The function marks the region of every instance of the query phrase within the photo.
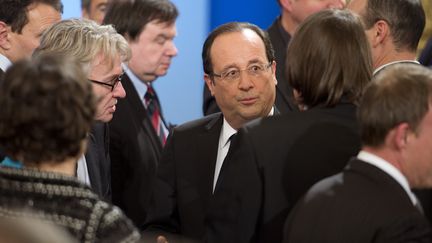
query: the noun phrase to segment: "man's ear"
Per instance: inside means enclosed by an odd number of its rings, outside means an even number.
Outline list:
[[[371,41],[372,47],[376,47],[381,44],[385,43],[388,39],[390,30],[387,22],[383,20],[378,20],[374,25],[372,28],[373,33],[372,31]]]
[[[276,76],[276,71],[277,65],[276,61],[273,61],[271,66],[272,70],[272,75],[275,85],[277,85],[277,81],[278,83]]]
[[[292,12],[293,11],[292,2],[294,0],[279,0],[280,4],[281,4],[282,8],[289,12]]]
[[[209,89],[212,96],[214,96],[214,81],[208,74],[204,74],[204,79],[208,88]]]
[[[408,124],[409,123],[401,123],[391,130],[388,135],[389,142],[395,146],[398,150],[404,149],[407,145],[409,138],[409,136],[413,134]]]
[[[0,48],[4,49],[8,49],[10,48],[10,44],[8,38],[8,34],[10,30],[10,29],[7,25],[7,24],[1,21],[0,22]]]

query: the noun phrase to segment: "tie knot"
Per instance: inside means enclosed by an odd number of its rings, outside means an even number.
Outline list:
[[[155,92],[153,88],[151,87],[153,86],[147,85],[147,91],[144,96],[144,98],[147,104],[151,102],[155,99]]]

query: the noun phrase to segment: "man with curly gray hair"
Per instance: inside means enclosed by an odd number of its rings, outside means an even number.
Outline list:
[[[101,26],[90,20],[68,19],[60,22],[54,25],[47,30],[42,37],[40,45],[35,51],[34,55],[37,56],[43,53],[55,53],[62,56],[68,56],[73,57],[85,67],[87,78],[97,99],[96,112],[94,118],[96,122],[93,126],[89,136],[89,145],[86,155],[81,157],[78,163],[77,170],[77,177],[82,181],[91,186],[94,191],[105,199],[110,201],[111,195],[111,179],[110,161],[108,153],[108,126],[106,123],[111,120],[116,109],[117,100],[125,97],[126,93],[120,81],[123,75],[122,62],[127,62],[130,57],[130,50],[127,42],[112,26],[108,25]]]

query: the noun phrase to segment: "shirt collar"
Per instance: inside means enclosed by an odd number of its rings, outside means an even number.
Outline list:
[[[125,72],[128,76],[135,88],[140,98],[143,99],[143,98],[147,91],[147,86],[145,82],[141,80],[128,68],[127,64],[123,63],[122,66]]]
[[[12,64],[12,62],[5,56],[1,54],[0,55],[0,69],[2,69],[5,73],[6,71]]]
[[[231,136],[237,133],[237,132],[238,131],[231,127],[224,117],[223,119],[223,123],[221,133],[222,143],[223,147],[226,146]]]
[[[412,192],[409,186],[409,184],[405,176],[395,167],[391,164],[385,160],[371,153],[361,150],[357,156],[357,158],[376,167],[377,167],[389,175],[395,180],[399,183],[406,192],[410,198],[414,206],[418,202],[416,197]]]
[[[232,135],[236,134],[237,132],[238,131],[233,128],[232,128],[224,117],[223,119],[223,123],[221,132],[222,140],[223,147],[226,146],[229,141]],[[274,107],[272,107],[268,115],[269,116],[273,116],[274,114]]]
[[[374,70],[373,75],[375,75],[380,71],[388,66],[398,63],[408,63],[421,64],[416,60],[398,60],[400,61],[396,61],[385,64],[379,67]]]

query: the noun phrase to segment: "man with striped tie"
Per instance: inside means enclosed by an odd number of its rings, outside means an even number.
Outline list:
[[[157,165],[168,134],[168,128],[163,118],[160,104],[154,88],[152,84],[157,78],[166,74],[171,63],[171,59],[177,55],[177,50],[172,39],[176,36],[176,28],[175,23],[178,13],[176,6],[168,0],[141,0],[137,1],[113,1],[105,15],[104,24],[113,24],[117,31],[126,38],[131,49],[132,55],[130,62],[123,64],[125,74],[121,81],[126,92],[126,98],[118,101],[116,113],[110,124],[110,153],[112,164],[112,202],[124,210],[125,214],[138,226],[142,225],[147,214],[147,209],[151,199],[152,184],[155,178]]]

